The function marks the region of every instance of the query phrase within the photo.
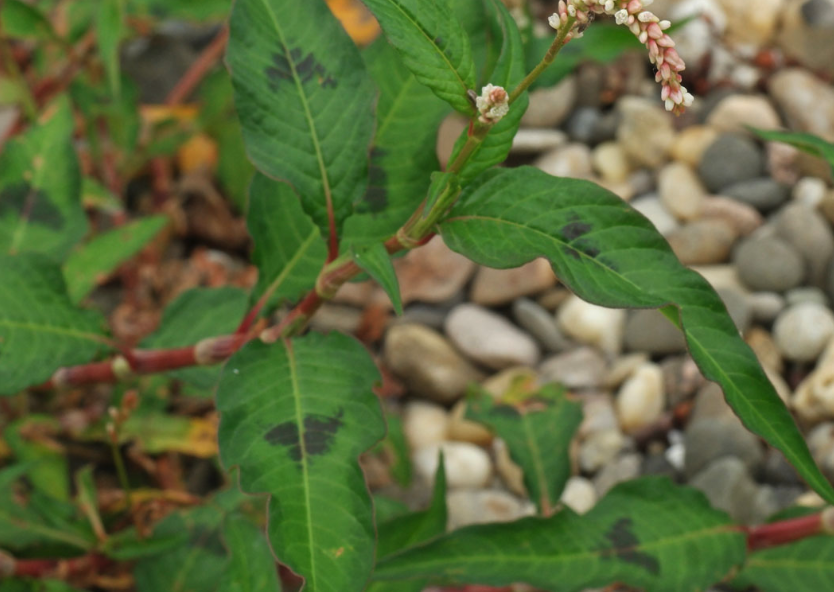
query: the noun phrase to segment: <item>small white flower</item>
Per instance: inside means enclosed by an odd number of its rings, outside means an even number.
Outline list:
[[[671,22],[668,20],[660,20],[658,24],[661,29],[661,30],[665,30],[671,27]]]
[[[688,107],[692,105],[694,101],[694,97],[691,93],[687,92],[682,88],[683,92],[684,90],[683,97],[683,106]]]
[[[560,18],[558,14],[557,13],[553,13],[548,19],[548,23],[553,29],[558,30],[561,24]]]
[[[606,13],[610,14],[614,12],[615,4],[614,0],[606,0],[604,7]]]
[[[645,9],[654,3],[654,0],[642,0],[642,4]]]
[[[655,22],[658,20],[652,12],[648,11],[644,11],[639,13],[637,18],[641,22],[646,23],[651,22]]]
[[[670,98],[665,99],[665,108],[668,112],[673,110],[675,105],[674,101]]]
[[[503,87],[487,84],[482,90],[481,95],[476,98],[476,106],[479,113],[479,119],[482,123],[489,124],[494,124],[501,120],[509,111],[508,94]]]
[[[628,20],[629,16],[629,12],[625,9],[621,9],[614,14],[617,25],[621,25],[625,24]]]
[[[572,4],[571,4],[567,6],[568,14],[572,17],[576,17],[577,11],[576,12],[576,7]]]

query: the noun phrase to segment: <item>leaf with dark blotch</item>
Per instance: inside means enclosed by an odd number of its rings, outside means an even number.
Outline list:
[[[518,28],[514,20],[500,0],[484,0],[487,22],[492,24],[493,28],[492,36],[496,38],[501,45],[501,52],[494,70],[489,78],[488,82],[503,87],[509,92],[525,77],[525,51]],[[483,171],[504,161],[509,153],[513,140],[529,102],[528,96],[525,92],[511,105],[509,113],[491,129],[489,133],[476,148],[460,172],[459,178],[462,185],[466,185]],[[466,142],[469,131],[465,130],[456,142],[450,161],[452,163]]]
[[[368,69],[379,90],[379,100],[377,106],[377,127],[372,149],[367,192],[355,207],[356,213],[345,222],[345,242],[354,246],[383,241],[393,235],[425,197],[431,173],[439,168],[435,147],[438,127],[450,108],[418,81],[394,49],[384,39],[380,39],[362,52]]]
[[[256,173],[249,188],[249,208],[247,216],[247,225],[254,244],[252,259],[258,270],[258,282],[252,294],[253,302],[267,294],[271,305],[287,300],[296,300],[313,287],[326,258],[327,250],[316,226],[302,208],[297,195],[290,186],[285,183],[272,180],[260,173]]]
[[[357,457],[383,437],[384,425],[379,404],[371,389],[380,376],[368,352],[352,338],[336,333],[325,335],[311,333],[303,337],[274,343],[249,342],[226,363],[217,392],[217,404],[220,415],[219,441],[222,461],[226,467],[240,466],[240,488],[250,493],[270,493],[268,536],[277,558],[305,579],[306,592],[350,592],[363,590],[373,567],[375,542],[372,505]]]
[[[494,403],[492,397],[485,395],[471,399],[466,407],[468,418],[486,425],[505,441],[511,456],[523,469],[525,485],[531,498],[544,516],[550,515],[557,506],[563,489],[571,474],[571,465],[569,453],[570,442],[582,419],[581,404],[567,399],[562,389],[549,384],[542,389],[541,396],[528,399],[518,408],[511,405]]]
[[[427,544],[382,561],[375,573],[376,577],[388,579],[432,577],[446,583],[464,583],[503,586],[520,581],[548,591],[571,592],[619,583],[650,592],[679,592],[683,590],[702,590],[720,580],[745,558],[745,538],[724,513],[711,509],[703,494],[693,489],[674,485],[666,478],[651,477],[616,485],[587,515],[579,516],[567,509],[549,518],[526,518],[513,523],[478,525],[463,528]]]
[[[222,531],[223,538],[230,551],[231,557],[228,570],[225,572],[219,588],[219,592],[279,592],[282,588],[278,576],[277,566],[263,531],[241,514],[230,514],[225,520]]]
[[[329,237],[331,217],[337,233],[353,209],[353,205],[365,192],[368,168],[368,153],[374,126],[373,108],[375,92],[358,50],[322,0],[237,0],[232,10],[227,58],[235,91],[235,106],[241,121],[247,153],[259,170],[273,179],[286,180],[295,188],[303,208],[311,217],[324,237]]]
[[[71,108],[67,99],[60,99],[46,113],[41,121],[22,135],[10,140],[0,153],[0,252],[14,254],[26,252],[39,252],[61,261],[75,244],[87,233],[88,222],[81,204],[81,174],[73,143],[74,122]]]
[[[12,395],[24,388],[46,381],[59,367],[89,362],[103,348],[103,317],[97,313],[76,308],[70,301],[60,268],[41,255],[29,253],[15,256],[0,255],[0,359],[0,394]]]
[[[753,553],[749,556],[740,574],[734,579],[733,584],[742,590],[752,586],[763,592],[815,592],[834,589],[834,536],[826,535],[807,538],[796,542],[767,549]]]
[[[414,74],[418,81],[430,88],[435,94],[463,114],[472,115],[475,110],[467,97],[467,91],[475,86],[475,75],[471,49],[467,35],[445,0],[363,0],[379,22],[388,40],[401,54],[406,65]]]
[[[598,305],[617,308],[660,308],[672,305],[677,308],[690,353],[705,376],[721,385],[728,402],[747,427],[784,453],[808,484],[829,501],[834,501],[834,490],[818,469],[799,430],[762,369],[754,353],[741,338],[720,297],[703,277],[680,264],[666,241],[648,220],[614,194],[588,181],[553,177],[529,166],[515,169],[488,171],[467,189],[440,228],[444,239],[451,248],[483,265],[498,268],[517,267],[543,255],[549,260],[560,280],[579,297]]]

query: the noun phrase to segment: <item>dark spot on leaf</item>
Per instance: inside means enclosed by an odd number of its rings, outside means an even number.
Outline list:
[[[27,183],[23,182],[3,189],[0,193],[0,217],[4,217],[9,211],[15,217],[26,219],[28,223],[44,226],[54,230],[61,230],[64,225],[64,218],[59,208],[52,203],[44,192],[33,188]]]
[[[442,37],[438,36],[434,38],[434,44],[439,47],[443,47],[444,45],[444,41]]]
[[[592,229],[591,225],[576,219],[564,226],[561,230],[562,235],[568,240],[574,240],[584,235]]]
[[[316,59],[312,52],[304,56],[301,49],[295,48],[290,51],[289,59],[284,52],[273,53],[273,65],[266,68],[265,72],[270,90],[277,91],[280,80],[293,80],[293,64],[296,74],[304,85],[314,78],[324,88],[333,88],[337,87],[337,82]]]
[[[302,444],[297,424],[293,422],[284,422],[272,428],[264,434],[264,438],[270,445],[280,445],[288,447],[288,453],[291,459],[296,462],[301,461],[305,452],[308,457],[326,454],[332,445],[333,437],[342,425],[343,409],[339,409],[337,415],[333,417],[316,414],[310,414],[303,418],[303,429],[304,435]]]
[[[375,147],[371,151],[371,162],[369,168],[369,180],[367,189],[360,203],[357,208],[361,213],[378,213],[384,211],[388,205],[387,190],[387,174],[380,162],[387,154],[386,150]]]
[[[565,246],[564,249],[566,254],[576,260],[580,260],[581,256],[580,252],[573,248],[569,246]]]
[[[632,533],[633,521],[629,518],[622,518],[615,523],[605,535],[613,547],[602,550],[601,558],[606,559],[618,559],[639,566],[654,575],[658,575],[660,571],[659,561],[654,557],[637,549],[640,543],[639,539]]]

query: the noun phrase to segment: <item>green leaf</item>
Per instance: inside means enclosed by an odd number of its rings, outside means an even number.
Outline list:
[[[0,252],[14,254],[22,252],[39,252],[61,260],[68,252],[87,232],[87,220],[80,202],[81,176],[72,138],[74,123],[69,101],[62,99],[49,112],[45,119],[22,135],[9,141],[0,154]]]
[[[499,268],[517,267],[541,256],[547,257],[561,281],[581,298],[600,306],[660,308],[671,304],[678,308],[689,351],[706,378],[720,384],[729,403],[748,429],[759,435],[783,453],[810,485],[828,501],[834,501],[834,490],[816,466],[790,414],[763,372],[754,353],[742,340],[721,299],[702,276],[680,264],[668,244],[649,221],[615,195],[588,181],[553,177],[536,169],[524,167],[518,169],[489,171],[466,190],[440,229],[448,247],[485,266]]]
[[[370,275],[384,290],[391,300],[396,314],[402,315],[403,311],[401,295],[397,277],[389,254],[383,243],[376,244],[363,249],[352,248],[352,254],[353,260],[357,266]]]
[[[542,515],[549,516],[559,503],[562,491],[571,474],[571,464],[569,450],[572,437],[582,421],[581,404],[567,399],[562,389],[554,385],[548,385],[535,395],[525,400],[523,405],[494,404],[492,397],[486,394],[468,401],[466,417],[487,426],[506,442],[511,458],[523,468],[525,486]]]
[[[128,11],[132,14],[149,17],[154,17],[162,20],[171,19],[183,19],[195,21],[217,20],[225,18],[228,14],[233,0],[128,0]]]
[[[410,513],[396,517],[379,525],[378,557],[382,560],[396,554],[401,551],[419,544],[441,535],[445,532],[447,521],[446,490],[446,478],[442,452],[436,472],[432,496],[429,509],[423,511]]]
[[[204,339],[233,333],[246,313],[248,301],[247,293],[238,288],[230,287],[220,288],[195,288],[182,294],[165,308],[159,329],[141,342],[141,347],[149,349],[162,349],[182,347],[193,345]],[[195,367],[168,372],[170,376],[180,379],[201,389],[210,389],[216,384],[219,374],[219,367]]]
[[[409,446],[403,429],[402,420],[399,416],[392,413],[386,413],[387,432],[385,438],[377,445],[375,452],[386,455],[391,475],[401,487],[406,488],[410,485],[412,478],[412,469]],[[379,508],[375,503],[377,521],[381,522]]]
[[[77,588],[72,587],[60,580],[49,579],[45,580],[22,579],[12,578],[0,581],[0,592],[83,592]]]
[[[327,250],[317,228],[302,209],[297,196],[291,187],[285,183],[274,181],[257,172],[250,187],[247,224],[254,243],[252,259],[259,271],[258,281],[252,295],[254,301],[266,295],[274,304],[286,299],[295,300],[313,287],[326,258]]]
[[[153,216],[141,219],[99,235],[86,244],[72,252],[64,264],[63,270],[70,298],[74,303],[78,303],[119,266],[137,253],[169,222],[165,216]]]
[[[219,590],[223,592],[280,592],[281,588],[276,564],[268,543],[262,531],[241,514],[232,514],[226,517],[222,532],[224,540],[231,553],[231,560],[228,568],[225,572]]]
[[[248,153],[258,169],[272,178],[286,180],[295,187],[304,209],[319,227],[324,238],[329,236],[331,220],[336,233],[365,190],[368,167],[367,155],[374,126],[373,109],[375,92],[358,50],[322,0],[238,0],[232,11],[227,59],[235,91],[236,104]]]
[[[26,387],[44,382],[58,367],[89,362],[102,348],[103,336],[99,330],[104,320],[99,313],[77,309],[69,300],[60,268],[40,255],[32,253],[15,256],[0,256],[0,360],[0,394],[14,394]]]
[[[492,36],[495,31],[488,21],[485,3],[491,0],[449,0],[451,8],[458,22],[462,25],[469,39],[476,71],[477,89],[486,84],[488,76],[494,68],[500,50],[496,48],[496,43]]]
[[[521,581],[548,591],[572,592],[616,582],[650,592],[674,592],[704,589],[719,580],[745,559],[745,536],[730,523],[726,514],[710,508],[703,494],[693,489],[675,486],[667,478],[653,477],[618,484],[587,514],[579,516],[567,509],[549,518],[528,518],[512,523],[477,525],[463,528],[430,543],[381,562],[375,576],[388,579],[434,577],[450,582],[502,586]]]
[[[268,536],[278,559],[306,580],[305,592],[350,592],[363,590],[374,564],[374,529],[371,503],[363,475],[357,461],[359,455],[383,437],[384,427],[379,404],[371,389],[380,376],[366,349],[349,337],[334,332],[326,335],[311,333],[301,338],[273,343],[249,342],[226,363],[218,389],[217,406],[221,416],[219,436],[222,463],[227,467],[240,466],[240,486],[245,492],[270,494]]]
[[[769,141],[784,142],[814,156],[820,157],[826,160],[834,173],[834,143],[828,142],[821,138],[809,133],[776,131],[777,130],[766,130],[749,127],[750,130],[764,140]]]
[[[41,40],[55,39],[55,34],[50,22],[38,8],[20,0],[5,0],[0,6],[0,30],[9,37],[26,38],[33,38]]]
[[[425,198],[430,174],[440,168],[436,153],[437,131],[442,120],[449,111],[448,106],[417,80],[394,49],[383,39],[379,39],[362,53],[368,69],[380,92],[377,107],[377,128],[371,151],[368,187],[362,199],[356,206],[356,213],[347,220],[345,226],[345,241],[351,244],[366,244],[383,241],[393,235]]]
[[[470,45],[465,31],[454,15],[446,0],[363,0],[379,22],[388,40],[400,52],[406,65],[415,75],[418,81],[430,88],[435,94],[461,113],[470,116],[475,112],[467,96],[467,92],[475,86],[475,69]]]
[[[216,592],[230,561],[228,553],[220,537],[220,529],[225,517],[241,505],[245,498],[236,490],[221,492],[206,504],[200,507],[170,515],[157,525],[151,538],[145,540],[149,544],[161,540],[167,542],[163,552],[140,560],[136,565],[134,573],[137,592]],[[176,537],[181,542],[176,546],[171,546],[170,541]]]
[[[98,507],[97,491],[94,476],[94,470],[92,465],[87,465],[75,472],[76,498],[76,504],[85,515],[93,531],[104,536],[105,532]]]
[[[747,560],[743,569],[733,583],[743,587],[755,587],[763,592],[815,592],[834,589],[834,537],[828,535],[807,538],[790,544],[779,546],[753,553]]]
[[[26,474],[34,488],[42,493],[63,501],[69,501],[69,471],[68,458],[54,447],[43,441],[43,437],[57,433],[60,428],[58,421],[48,416],[38,415],[29,415],[6,426],[3,432],[3,437],[14,455],[21,463],[25,463],[30,467]]]
[[[399,552],[438,537],[445,533],[448,518],[446,500],[446,480],[444,460],[441,452],[436,472],[432,497],[429,508],[424,511],[408,513],[384,522],[379,521],[378,534],[378,561],[394,555]],[[420,592],[427,587],[427,581],[405,582],[381,582],[371,582],[366,592]]]
[[[525,77],[525,51],[518,28],[514,20],[500,0],[485,0],[487,20],[494,30],[492,34],[496,38],[501,40],[501,52],[496,66],[489,80],[492,84],[504,87],[509,92]],[[528,96],[525,92],[513,103],[508,114],[491,129],[489,133],[476,148],[460,172],[459,177],[461,184],[465,186],[483,171],[504,161],[509,153],[513,140],[529,102]],[[450,162],[453,162],[468,139],[468,130],[464,130],[454,146]]]
[[[124,4],[125,0],[102,0],[98,7],[96,21],[96,31],[98,42],[99,52],[104,63],[104,68],[106,73],[111,94],[117,97],[120,93],[120,73],[119,46],[124,30],[125,9]]]
[[[53,498],[33,494],[25,505],[16,499],[14,483],[32,468],[27,465],[14,465],[0,471],[0,547],[6,550],[16,551],[33,547],[56,546],[85,551],[90,550],[95,544],[95,537],[87,526],[71,524],[75,508],[70,504],[65,504]]]

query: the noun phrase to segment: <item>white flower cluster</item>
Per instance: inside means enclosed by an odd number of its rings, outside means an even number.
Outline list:
[[[479,120],[485,124],[495,124],[509,112],[508,94],[503,87],[487,84],[482,90],[481,95],[475,99],[477,109],[479,113]]]
[[[694,98],[681,83],[682,78],[680,74],[686,67],[676,50],[674,41],[664,31],[672,25],[669,21],[660,19],[646,8],[652,4],[654,0],[560,0],[557,10],[548,20],[551,27],[557,30],[571,23],[571,30],[565,35],[565,41],[582,36],[582,32],[596,14],[613,15],[617,24],[627,26],[648,49],[651,62],[657,66],[656,80],[662,85],[661,95],[667,110],[677,114],[681,113],[692,104]]]

